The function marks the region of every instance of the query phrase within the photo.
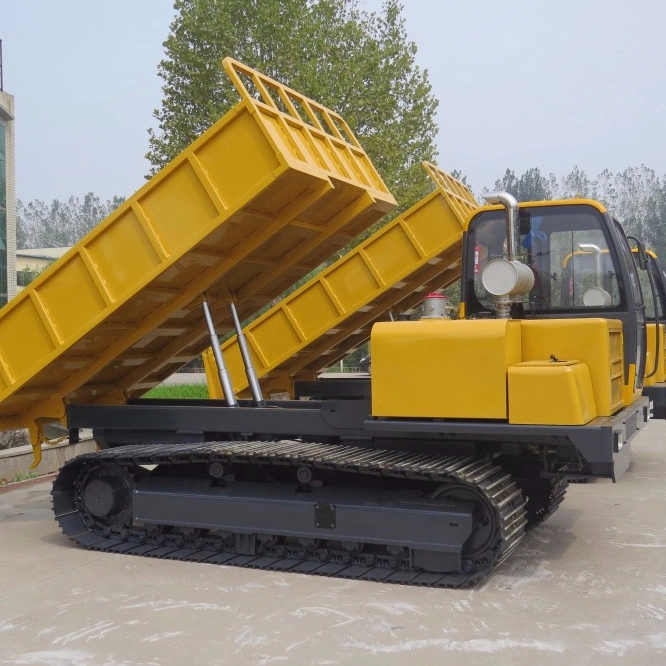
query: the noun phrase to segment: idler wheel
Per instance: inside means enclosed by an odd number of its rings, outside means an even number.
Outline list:
[[[121,527],[127,522],[131,515],[131,499],[132,487],[131,480],[121,467],[113,465],[105,465],[93,469],[88,475],[84,481],[81,495],[82,509],[93,518],[94,523],[107,527]]]
[[[106,480],[98,479],[93,479],[86,487],[83,495],[85,506],[92,515],[99,518],[117,512],[122,505],[123,501],[123,494],[122,489],[110,483]]]
[[[473,487],[463,484],[454,483],[443,485],[433,492],[431,498],[468,501],[474,502],[473,518],[474,522],[474,530],[463,546],[463,558],[473,560],[484,555],[489,550],[493,548],[500,538],[500,525],[494,508],[482,492]]]

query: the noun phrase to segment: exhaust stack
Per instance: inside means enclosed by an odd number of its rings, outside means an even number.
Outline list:
[[[509,192],[497,192],[484,195],[484,199],[491,205],[495,205],[499,204],[505,207],[506,211],[507,246],[508,258],[509,262],[518,261],[518,250],[520,241],[519,220],[519,208],[517,200]]]
[[[506,192],[497,192],[483,196],[490,205],[501,204],[506,210],[507,258],[495,259],[489,262],[483,270],[482,283],[487,292],[495,297],[496,310],[498,318],[509,318],[511,304],[519,301],[534,287],[534,275],[531,269],[519,261],[520,230],[519,225],[519,209],[517,200],[510,194]]]

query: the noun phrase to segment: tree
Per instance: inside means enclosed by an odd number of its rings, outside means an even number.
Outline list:
[[[27,266],[17,272],[17,286],[21,287],[25,287],[49,267],[54,262],[50,261],[46,266],[38,267],[40,266]]]
[[[238,98],[220,64],[229,55],[341,113],[403,208],[421,198],[431,187],[420,165],[423,160],[434,161],[437,153],[434,142],[437,129],[434,116],[438,103],[431,90],[427,72],[415,64],[416,45],[407,39],[401,4],[396,0],[387,0],[379,13],[363,11],[355,0],[175,0],[176,17],[165,43],[165,57],[158,66],[158,74],[164,80],[162,106],[153,113],[159,127],[149,130],[151,174],[164,166],[236,103]]]
[[[627,233],[636,236],[662,257],[666,257],[666,176],[661,180],[654,171],[642,164],[640,167],[629,167],[618,173],[605,169],[592,180],[577,167],[562,179],[563,196],[577,196],[599,200],[621,221]]]
[[[553,174],[547,179],[542,176],[538,168],[530,168],[518,178],[513,170],[507,169],[503,177],[495,181],[495,189],[511,192],[519,201],[576,197],[596,199],[605,205],[622,223],[627,233],[636,236],[661,257],[666,260],[666,176],[660,178],[653,170],[642,164],[640,167],[629,167],[618,173],[605,169],[593,179],[577,166],[558,183]]]
[[[471,190],[471,186],[467,179],[467,177],[461,170],[457,169],[453,169],[450,173],[451,176],[459,181]]]
[[[552,199],[556,191],[556,178],[552,173],[549,179],[543,176],[538,168],[531,168],[526,171],[518,178],[513,170],[507,169],[503,177],[495,181],[495,190],[508,192],[514,196],[518,201],[536,201]]]
[[[561,196],[564,198],[572,198],[577,197],[595,199],[599,198],[599,182],[596,180],[592,181],[578,166],[574,166],[573,170],[568,174],[562,178],[562,192]]]
[[[105,202],[91,192],[84,196],[83,201],[73,196],[66,201],[54,200],[49,204],[36,200],[24,204],[20,199],[17,203],[17,247],[21,249],[45,247],[64,247],[73,245],[123,202],[124,198],[116,196]]]
[[[627,231],[642,240],[646,245],[659,253],[665,259],[664,252],[666,248],[665,236],[666,232],[666,220],[663,216],[664,210],[664,201],[663,196],[664,186],[653,170],[643,165],[639,168],[628,168],[614,176],[613,201],[607,202],[608,208],[622,220]]]

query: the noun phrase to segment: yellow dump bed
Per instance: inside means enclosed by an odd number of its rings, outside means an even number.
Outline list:
[[[404,312],[419,304],[428,292],[449,285],[459,277],[461,268],[462,237],[464,225],[477,205],[472,193],[461,183],[431,164],[423,164],[436,187],[434,191],[246,327],[244,331],[255,369],[265,394],[291,393],[295,379],[313,379],[317,371],[329,366],[369,339],[372,324],[390,311]],[[246,395],[248,385],[236,336],[222,344],[223,356],[236,394]],[[209,349],[204,355],[210,396],[216,398],[223,398],[219,379],[216,373],[212,354]]]
[[[35,444],[44,422],[63,418],[67,402],[114,404],[144,393],[206,348],[209,343],[200,301],[205,293],[219,333],[232,326],[227,302],[235,299],[240,317],[250,316],[392,208],[396,203],[343,119],[315,102],[228,58],[223,64],[241,95],[242,101],[0,311],[0,428],[29,427]]]

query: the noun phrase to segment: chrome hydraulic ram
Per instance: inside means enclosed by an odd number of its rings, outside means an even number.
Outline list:
[[[237,339],[248,381],[252,394],[255,405],[263,407],[266,403],[263,397],[258,378],[252,362],[246,338],[243,332],[234,302],[232,300],[230,307],[237,336]]]
[[[208,330],[212,348],[222,388],[226,402],[228,407],[236,407],[238,406],[223,358],[219,339],[217,335],[207,301],[205,299],[201,302]]]

